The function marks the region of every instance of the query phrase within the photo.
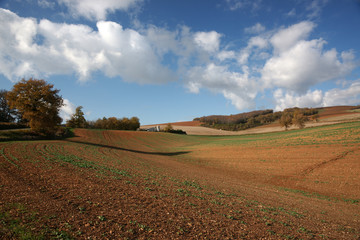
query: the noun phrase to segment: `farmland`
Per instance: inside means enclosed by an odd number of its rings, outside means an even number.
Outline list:
[[[360,239],[360,121],[297,130],[238,136],[191,136],[162,133],[75,129],[75,136],[64,140],[20,141],[0,142],[0,238],[39,239],[57,238],[64,239],[174,239]]]

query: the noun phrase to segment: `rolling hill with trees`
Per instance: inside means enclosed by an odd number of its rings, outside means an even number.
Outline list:
[[[260,110],[248,112],[232,115],[216,115],[206,116],[194,119],[194,121],[200,121],[204,127],[208,127],[213,128],[231,131],[236,131],[243,130],[260,126],[269,124],[274,122],[279,121],[281,125],[287,129],[287,128],[293,124],[300,128],[304,128],[304,123],[309,120],[315,120],[319,117],[318,113],[319,113],[320,108],[299,108],[298,107],[286,109],[281,112],[275,112],[272,110]]]

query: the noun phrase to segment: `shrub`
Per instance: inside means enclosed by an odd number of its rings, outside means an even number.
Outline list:
[[[166,132],[178,134],[185,134],[186,136],[186,132],[180,129],[173,129],[173,126],[169,123],[164,129],[163,131]]]

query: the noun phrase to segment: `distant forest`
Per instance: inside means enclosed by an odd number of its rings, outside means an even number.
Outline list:
[[[275,112],[272,110],[260,110],[249,112],[232,115],[215,115],[199,117],[194,119],[194,121],[201,121],[202,126],[231,131],[236,131],[243,130],[272,123],[276,121],[279,121],[284,114],[292,114],[296,112],[300,112],[308,121],[310,116],[312,120],[316,120],[318,117],[318,113],[321,108],[298,108],[288,108],[281,112]]]

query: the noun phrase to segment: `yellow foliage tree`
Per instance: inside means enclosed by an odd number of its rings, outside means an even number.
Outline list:
[[[173,130],[173,127],[169,122],[166,127],[164,129],[165,132],[169,132]]]
[[[55,134],[58,125],[61,124],[62,120],[59,116],[59,112],[60,108],[63,104],[63,99],[58,94],[60,90],[54,89],[52,84],[48,84],[46,81],[29,78],[29,80],[22,79],[21,81],[14,85],[12,90],[8,92],[7,99],[11,108],[16,108],[21,113],[23,118],[29,121],[31,129],[42,134],[51,135]]]
[[[66,125],[67,127],[76,128],[86,128],[88,124],[87,123],[82,110],[82,108],[84,107],[80,106],[76,108],[75,112],[67,122]]]
[[[279,118],[279,122],[281,126],[281,127],[285,127],[285,131],[286,130],[292,125],[292,117],[290,112],[288,112],[284,111],[280,119]]]
[[[307,121],[307,117],[303,115],[303,114],[300,110],[296,110],[294,113],[293,118],[293,120],[292,120],[294,124],[295,125],[299,127],[301,129],[305,127],[305,122]]]

